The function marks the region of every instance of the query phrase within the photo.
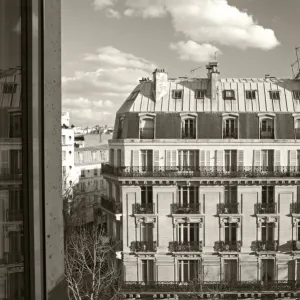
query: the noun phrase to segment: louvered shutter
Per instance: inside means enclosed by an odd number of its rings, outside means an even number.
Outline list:
[[[289,153],[289,167],[293,168],[292,169],[296,167],[297,167],[297,151],[295,150],[290,150]]]
[[[153,162],[154,170],[157,171],[159,170],[159,150],[154,150],[153,153]]]
[[[121,165],[123,168],[124,164],[124,159],[125,151],[121,150]]]
[[[139,150],[131,150],[131,166],[134,167],[138,167],[139,165]]]
[[[210,167],[210,150],[206,150],[205,154],[206,158],[205,163],[207,168]]]
[[[238,162],[238,167],[241,171],[243,169],[244,165],[244,151],[242,150],[238,150],[238,159],[237,164]]]
[[[279,150],[275,150],[274,153],[275,151],[274,156],[274,166],[276,171],[280,171],[281,167],[280,169],[281,165],[281,151]]]
[[[253,163],[254,167],[260,167],[261,163],[261,151],[259,150],[254,150],[253,159]]]
[[[200,150],[200,167],[203,167],[204,168],[206,164],[205,158],[206,156],[206,151],[204,150]]]
[[[172,150],[171,153],[171,165],[174,169],[176,166],[176,158],[177,154],[176,150]]]
[[[216,150],[216,167],[220,168],[220,169],[222,168],[224,163],[223,162],[223,150]]]
[[[167,169],[169,169],[171,165],[171,150],[165,150],[165,165]]]

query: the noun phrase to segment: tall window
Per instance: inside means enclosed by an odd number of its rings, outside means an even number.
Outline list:
[[[187,205],[197,206],[199,203],[199,190],[197,186],[184,186],[178,188],[178,196],[179,204],[183,206],[189,206]]]
[[[274,241],[274,233],[275,225],[276,224],[272,223],[263,222],[261,228],[261,232],[262,242],[270,242]]]
[[[66,143],[66,136],[64,135],[62,135],[62,145],[65,145]]]
[[[191,170],[195,170],[198,165],[199,167],[199,151],[197,150],[181,150],[179,151],[178,152],[178,161],[180,170],[187,171]]]
[[[142,186],[141,189],[141,202],[142,206],[143,204],[147,205],[148,204],[152,204],[153,202],[153,190],[152,186]]]
[[[269,118],[265,118],[260,121],[260,138],[263,139],[274,139],[274,119]]]
[[[120,149],[118,149],[117,152],[117,167],[120,167],[121,165],[122,154],[122,150]]]
[[[238,277],[237,275],[238,275],[237,271],[238,269],[237,260],[233,259],[225,259],[224,262],[224,281],[230,282],[234,282],[237,281]]]
[[[66,175],[66,166],[62,166],[63,173],[62,171],[62,174],[64,178]]]
[[[238,128],[237,123],[238,123],[236,118],[228,118],[230,119],[225,119],[223,122],[223,138],[232,138],[237,139],[238,137]]]
[[[155,281],[154,280],[154,261],[152,260],[141,260],[141,264],[142,270],[141,274],[142,276],[141,281],[145,282],[146,283]]]
[[[21,117],[21,113],[17,112],[18,113],[10,113],[10,137],[13,138],[20,138],[22,134]]]
[[[153,150],[141,150],[142,167],[142,171],[149,171],[151,172],[153,168]]]
[[[266,172],[272,172],[274,169],[274,150],[263,150],[261,151],[262,155],[262,170]]]
[[[275,275],[274,272],[274,260],[272,259],[262,259],[261,262],[261,280],[264,281],[269,281],[274,280]]]
[[[225,223],[225,243],[236,242],[237,240],[237,223]]]
[[[144,118],[140,120],[140,139],[154,139],[154,119],[152,118]]]
[[[274,186],[262,186],[262,204],[274,204]]]
[[[195,139],[196,137],[196,119],[194,118],[185,118],[187,119],[183,119],[182,124],[182,138],[185,139]]]
[[[191,281],[197,279],[201,276],[201,270],[200,261],[198,260],[179,260],[178,263],[178,280],[181,282],[186,282]]]
[[[269,93],[270,99],[275,100],[280,100],[280,91],[274,90],[276,91],[269,91]]]
[[[177,238],[178,242],[198,242],[199,240],[199,234],[200,228],[199,223],[183,223],[178,225],[178,236]]]
[[[9,173],[9,151],[7,150],[0,150],[0,174],[2,173],[6,174],[4,173]]]
[[[153,242],[153,227],[154,229],[153,223],[141,223],[141,235],[140,240],[144,242]]]
[[[225,171],[227,172],[236,171],[237,169],[237,150],[225,150]]]
[[[296,119],[295,122],[295,137],[296,139],[300,139],[300,119]]]
[[[225,207],[226,213],[232,213],[230,214],[237,213],[238,213],[238,209],[237,192],[237,186],[226,186],[225,189]]]

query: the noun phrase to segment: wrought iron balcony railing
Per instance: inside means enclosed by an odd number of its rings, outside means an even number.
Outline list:
[[[291,203],[290,206],[290,213],[293,214],[300,214],[300,203]]]
[[[185,203],[187,204],[173,203],[175,204],[171,204],[171,213],[174,214],[200,214],[201,212],[201,207],[199,203]]]
[[[258,292],[269,291],[273,292],[292,291],[297,291],[300,287],[300,281],[291,280],[265,281],[202,281],[195,279],[187,282],[171,281],[163,281],[143,282],[129,281],[121,283],[121,292],[126,293],[160,293],[169,293],[184,292],[191,293],[200,292],[204,293],[218,292]]]
[[[252,251],[257,251],[255,252],[262,251],[278,251],[278,240],[274,240],[272,241],[253,241],[251,247]]]
[[[140,139],[154,139],[154,128],[143,128],[145,129],[140,129]]]
[[[230,251],[240,252],[241,250],[241,242],[239,241],[232,241],[228,242],[222,241],[217,241],[219,242],[215,242],[215,246],[214,248],[216,252],[232,252]]]
[[[141,203],[135,203],[137,204],[133,204],[133,214],[154,214],[155,212],[155,210],[154,203],[145,203],[139,204]]]
[[[274,129],[270,129],[272,130],[265,131],[261,130],[260,133],[260,139],[274,139]]]
[[[22,177],[22,170],[20,169],[1,168],[0,168],[0,180],[14,180],[21,179]]]
[[[6,218],[7,222],[10,222],[23,221],[23,210],[14,210],[8,209],[6,212]]]
[[[147,241],[133,241],[135,242],[131,242],[130,249],[133,252],[156,252],[157,250],[157,245],[156,241],[149,242]]]
[[[300,241],[293,241],[293,250],[296,251],[300,251]]]
[[[218,204],[218,214],[235,214],[239,213],[239,203],[222,203]]]
[[[101,174],[105,175],[109,175],[121,177],[166,177],[170,178],[175,177],[189,178],[193,177],[212,178],[214,177],[219,178],[253,178],[262,177],[266,178],[269,177],[273,178],[300,177],[300,169],[296,167],[289,167],[285,166],[275,167],[257,167],[249,166],[233,168],[229,168],[226,166],[210,167],[194,166],[176,167],[162,166],[158,167],[154,166],[130,166],[114,167],[108,164],[102,164]]]
[[[255,205],[255,213],[258,214],[273,214],[277,213],[277,203],[258,203],[256,204]]]
[[[100,199],[100,205],[104,208],[116,214],[118,214],[122,213],[122,203],[119,203],[114,200],[116,199],[105,197],[106,196],[101,196]]]
[[[22,263],[24,260],[22,253],[16,253],[4,252],[3,258],[4,264],[15,264]]]
[[[227,130],[229,129],[223,129],[223,138],[236,139],[238,138],[238,131],[235,127],[235,129]]]
[[[202,241],[198,241],[180,242],[176,241],[174,242],[170,242],[169,245],[169,251],[172,252],[201,252],[202,250]]]

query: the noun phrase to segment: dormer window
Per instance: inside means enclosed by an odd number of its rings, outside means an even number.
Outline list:
[[[293,96],[294,100],[300,100],[300,90],[296,91],[293,91]]]
[[[238,137],[238,120],[237,116],[236,116],[227,115],[223,116],[223,138],[230,138],[237,139]]]
[[[181,121],[182,127],[181,125],[182,133],[182,138],[185,139],[195,139],[196,137],[196,116],[188,114],[186,115],[182,115],[182,123]]]
[[[182,99],[183,97],[183,91],[181,88],[180,90],[178,89],[176,90],[172,90],[172,98],[175,99]]]
[[[195,99],[204,99],[206,95],[206,90],[195,90]]]
[[[11,83],[4,83],[3,86],[2,92],[5,93],[11,94],[16,92],[17,84]]]
[[[154,139],[154,119],[154,115],[140,115],[140,139]]]
[[[245,92],[246,100],[252,100],[256,99],[256,90],[246,90]]]
[[[270,99],[273,100],[280,100],[280,92],[276,90],[277,91],[269,91]]]
[[[274,139],[274,119],[272,118],[263,118],[265,119],[261,119],[260,124],[260,139]]]
[[[234,90],[224,90],[223,95],[224,100],[234,100],[235,98],[235,94]]]

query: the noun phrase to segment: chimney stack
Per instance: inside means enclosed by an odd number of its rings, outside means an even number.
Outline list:
[[[155,95],[155,101],[158,101],[167,94],[168,78],[168,73],[163,69],[156,69],[153,73],[153,79]]]
[[[218,62],[209,62],[209,63],[206,67],[208,71],[207,75],[209,80],[208,89],[208,96],[210,96],[212,101],[216,101],[217,91],[217,85],[220,73],[218,69]]]

